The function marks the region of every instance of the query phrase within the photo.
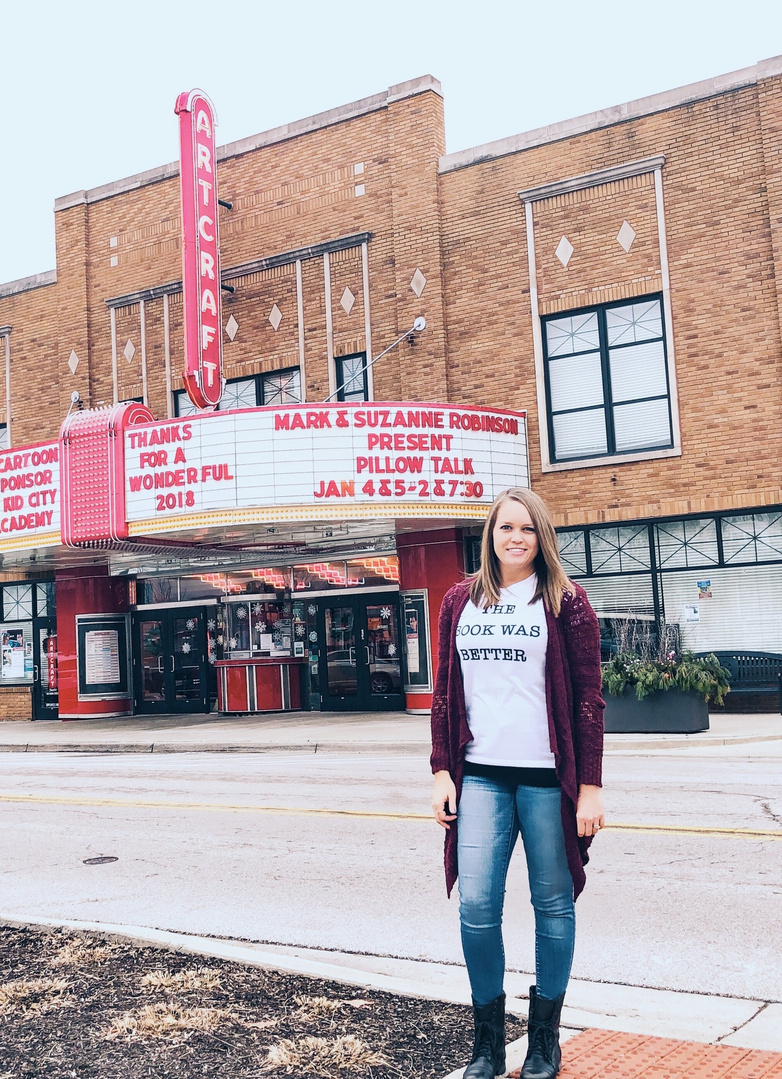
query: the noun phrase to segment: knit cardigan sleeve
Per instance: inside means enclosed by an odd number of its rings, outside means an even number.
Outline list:
[[[432,773],[442,770],[452,771],[454,766],[451,748],[453,723],[452,722],[452,710],[449,706],[449,682],[451,678],[454,601],[458,593],[456,587],[452,587],[446,594],[441,605],[438,622],[438,657],[431,711],[432,752],[430,760]]]
[[[570,672],[573,695],[573,730],[578,784],[602,786],[602,767],[605,703],[602,697],[602,681],[599,622],[583,588],[576,584],[576,595],[566,592],[563,596],[560,619],[562,627]]]

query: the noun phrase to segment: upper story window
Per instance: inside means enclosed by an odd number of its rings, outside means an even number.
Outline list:
[[[299,367],[287,370],[259,376],[260,384],[260,403],[266,405],[272,405],[293,404],[301,402],[301,373]]]
[[[671,408],[661,297],[654,297],[584,309],[562,316],[550,316],[542,319],[551,461],[558,462],[673,447]]]
[[[227,381],[218,410],[226,410],[267,405],[292,404],[301,402],[301,374],[299,367]],[[185,390],[179,390],[174,393],[175,416],[181,417],[195,414],[199,411],[190,400]]]
[[[368,401],[368,384],[366,364],[366,352],[334,358],[338,391],[337,399],[341,401]]]
[[[7,423],[2,423],[0,426],[0,452],[9,448],[8,431]]]

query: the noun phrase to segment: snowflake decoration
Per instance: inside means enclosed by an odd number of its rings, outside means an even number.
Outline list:
[[[397,650],[395,645],[393,643],[389,643],[387,651],[389,656],[393,656],[396,655]]]
[[[317,612],[317,608],[315,604],[310,604],[308,607],[308,612],[310,616],[314,616]]]
[[[267,633],[267,624],[264,622],[257,622],[255,625],[255,631],[262,633]]]
[[[244,606],[239,606],[236,610],[236,614],[237,618],[241,619],[245,619],[248,615],[248,609]]]
[[[207,627],[209,631],[214,631],[216,628],[216,619],[209,619],[207,622]]]
[[[295,629],[295,635],[298,637],[304,637],[305,630],[303,624],[296,624]]]
[[[381,618],[386,620],[390,619],[391,615],[391,608],[387,606],[382,607],[380,612]]]
[[[193,631],[196,627],[196,620],[192,619],[188,619],[185,624],[188,631]]]
[[[252,605],[252,613],[256,615],[263,613],[263,605],[257,602]]]
[[[228,642],[231,649],[236,649],[238,645],[238,639],[235,637],[231,637]]]
[[[314,643],[317,641],[317,632],[312,630],[309,634],[309,640]]]
[[[216,657],[214,653],[210,652],[208,656],[208,662],[211,664],[215,664],[216,660]]]
[[[191,650],[191,646],[189,642],[183,642],[182,647],[181,645],[181,650],[183,654],[188,654]]]

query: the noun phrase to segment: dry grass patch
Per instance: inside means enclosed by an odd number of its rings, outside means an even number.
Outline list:
[[[39,1015],[54,1008],[66,1006],[72,1002],[68,994],[69,983],[63,979],[41,978],[39,979],[22,979],[0,984],[0,1012],[20,1011],[24,1015]]]
[[[94,941],[81,938],[74,938],[65,942],[54,956],[50,960],[51,965],[76,965],[103,962],[115,956],[119,950],[118,945],[109,943],[100,944]]]
[[[161,1039],[165,1040],[185,1037],[195,1032],[212,1033],[225,1021],[235,1019],[233,1013],[223,1009],[211,1008],[181,1008],[167,1004],[145,1005],[134,1011],[129,1011],[116,1018],[104,1030],[102,1036],[107,1041],[123,1039],[128,1042]]]
[[[298,1072],[320,1079],[333,1079],[337,1073],[353,1073],[365,1076],[367,1068],[388,1066],[390,1062],[381,1054],[373,1051],[360,1039],[352,1034],[329,1039],[309,1036],[295,1039],[282,1039],[268,1049],[267,1058],[262,1067],[262,1071],[288,1075]]]
[[[372,1007],[372,1002],[360,998],[346,1000],[330,998],[325,996],[318,996],[296,995],[293,1000],[297,1007],[294,1017],[299,1020],[308,1021],[313,1021],[319,1018],[333,1016],[337,1013],[350,1008],[357,1008]]]
[[[179,992],[213,990],[219,990],[221,986],[220,972],[214,969],[203,967],[186,969],[172,974],[162,969],[149,972],[141,980],[141,985],[147,988],[158,989]]]

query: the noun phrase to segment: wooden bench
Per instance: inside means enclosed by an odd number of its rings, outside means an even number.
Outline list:
[[[728,670],[730,677],[731,691],[736,693],[780,695],[780,713],[782,713],[782,654],[751,651],[715,651],[698,653],[702,656],[714,654],[721,665]]]

